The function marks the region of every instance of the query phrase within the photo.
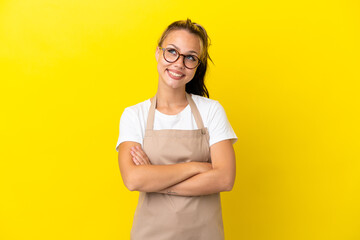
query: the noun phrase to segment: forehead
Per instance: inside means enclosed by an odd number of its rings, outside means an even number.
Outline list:
[[[165,46],[172,44],[179,48],[182,52],[194,51],[200,54],[201,46],[200,42],[200,38],[196,35],[188,32],[189,31],[183,30],[174,30],[169,33],[162,44]]]

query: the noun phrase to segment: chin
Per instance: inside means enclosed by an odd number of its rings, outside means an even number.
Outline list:
[[[169,77],[165,77],[167,78],[163,78],[162,83],[168,87],[173,89],[184,88],[187,82],[187,81],[184,80],[186,79],[179,80],[175,80]]]
[[[167,80],[166,85],[171,88],[175,89],[185,87],[185,84],[181,81],[182,82],[175,80]]]

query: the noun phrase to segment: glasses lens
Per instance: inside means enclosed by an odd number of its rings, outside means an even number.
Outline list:
[[[195,56],[192,55],[188,55],[184,57],[185,66],[188,68],[192,69],[193,68],[197,67],[199,62],[199,59]]]
[[[178,59],[179,53],[174,49],[168,48],[170,49],[166,49],[164,53],[166,54],[164,54],[165,60],[166,60],[170,62],[174,62]]]

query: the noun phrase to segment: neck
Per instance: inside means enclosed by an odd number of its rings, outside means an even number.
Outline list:
[[[165,89],[164,89],[159,86],[157,92],[157,106],[160,107],[169,107],[183,105],[187,104],[186,94],[185,87],[177,89],[171,89],[173,88]]]

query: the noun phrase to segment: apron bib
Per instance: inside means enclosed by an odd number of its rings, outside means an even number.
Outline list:
[[[131,240],[224,240],[224,235],[221,206],[220,193],[200,196],[180,196],[149,192],[140,192],[138,204],[135,212],[134,219],[131,231]],[[153,130],[156,102],[156,95],[154,97],[148,113],[147,125],[143,142],[143,148],[153,165],[158,165],[173,164],[192,161],[207,162],[211,162],[209,144],[209,134],[207,128],[204,127],[202,119],[198,110],[190,94],[186,93],[186,97],[197,125],[198,129],[194,130],[179,130],[173,129]]]

